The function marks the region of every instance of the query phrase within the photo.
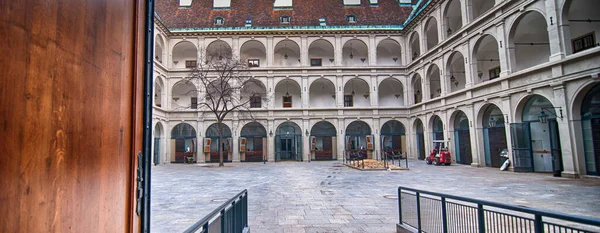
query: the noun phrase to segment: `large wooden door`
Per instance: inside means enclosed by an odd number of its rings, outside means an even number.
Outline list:
[[[136,232],[140,230],[140,218],[135,215],[135,180],[136,154],[142,150],[143,78],[145,1],[109,0],[83,0],[77,1],[55,0],[30,0],[16,1],[0,0],[0,7],[0,93],[0,217],[0,232]]]

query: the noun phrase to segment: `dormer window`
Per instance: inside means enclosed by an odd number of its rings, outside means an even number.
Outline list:
[[[214,24],[217,25],[223,25],[224,23],[224,18],[222,17],[216,17],[214,20]]]
[[[280,23],[285,24],[289,24],[291,19],[290,20],[290,16],[284,15],[280,17]]]
[[[355,23],[357,22],[356,17],[355,15],[348,15],[347,17],[346,15],[347,22],[350,23]]]
[[[248,27],[252,27],[252,20],[251,19],[247,19],[245,22],[245,26]]]
[[[319,18],[319,25],[322,26],[326,26],[326,22],[325,18]]]

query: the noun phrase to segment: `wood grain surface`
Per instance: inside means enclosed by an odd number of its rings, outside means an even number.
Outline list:
[[[0,0],[0,167],[0,232],[131,232],[139,230],[139,223],[133,212],[133,203],[135,151],[141,150],[141,105],[141,79],[139,53],[143,53],[143,39],[140,35],[140,20],[145,20],[140,13],[140,2],[121,0],[91,0],[69,1],[24,0],[18,1]]]

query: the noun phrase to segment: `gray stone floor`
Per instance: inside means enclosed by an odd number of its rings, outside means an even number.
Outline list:
[[[400,171],[360,171],[342,166],[339,161],[305,163],[293,162],[266,163],[243,163],[227,164],[227,168],[204,167],[197,165],[174,164],[152,167],[152,187],[151,226],[152,232],[181,232],[243,189],[249,189],[249,224],[253,233],[298,232],[394,232],[397,221],[397,199],[387,199],[385,195],[395,195],[399,185],[420,189],[566,213],[597,218],[600,212],[600,179],[574,179],[553,177],[549,174],[515,173],[489,168],[475,168],[463,165],[441,166],[428,166],[422,161],[409,161],[410,170]]]

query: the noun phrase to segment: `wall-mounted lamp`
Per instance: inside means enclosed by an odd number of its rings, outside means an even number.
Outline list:
[[[547,123],[548,117],[548,116],[544,110],[557,109],[559,109],[559,115],[556,115],[550,111],[547,112],[562,120],[564,118],[563,115],[562,108],[560,107],[554,107],[548,106],[546,107],[541,107],[542,110],[539,115],[538,118],[541,123]]]
[[[273,135],[273,134],[272,130],[270,130],[269,135],[271,138]]]
[[[307,129],[305,129],[305,135],[308,136],[309,136],[309,133]]]

